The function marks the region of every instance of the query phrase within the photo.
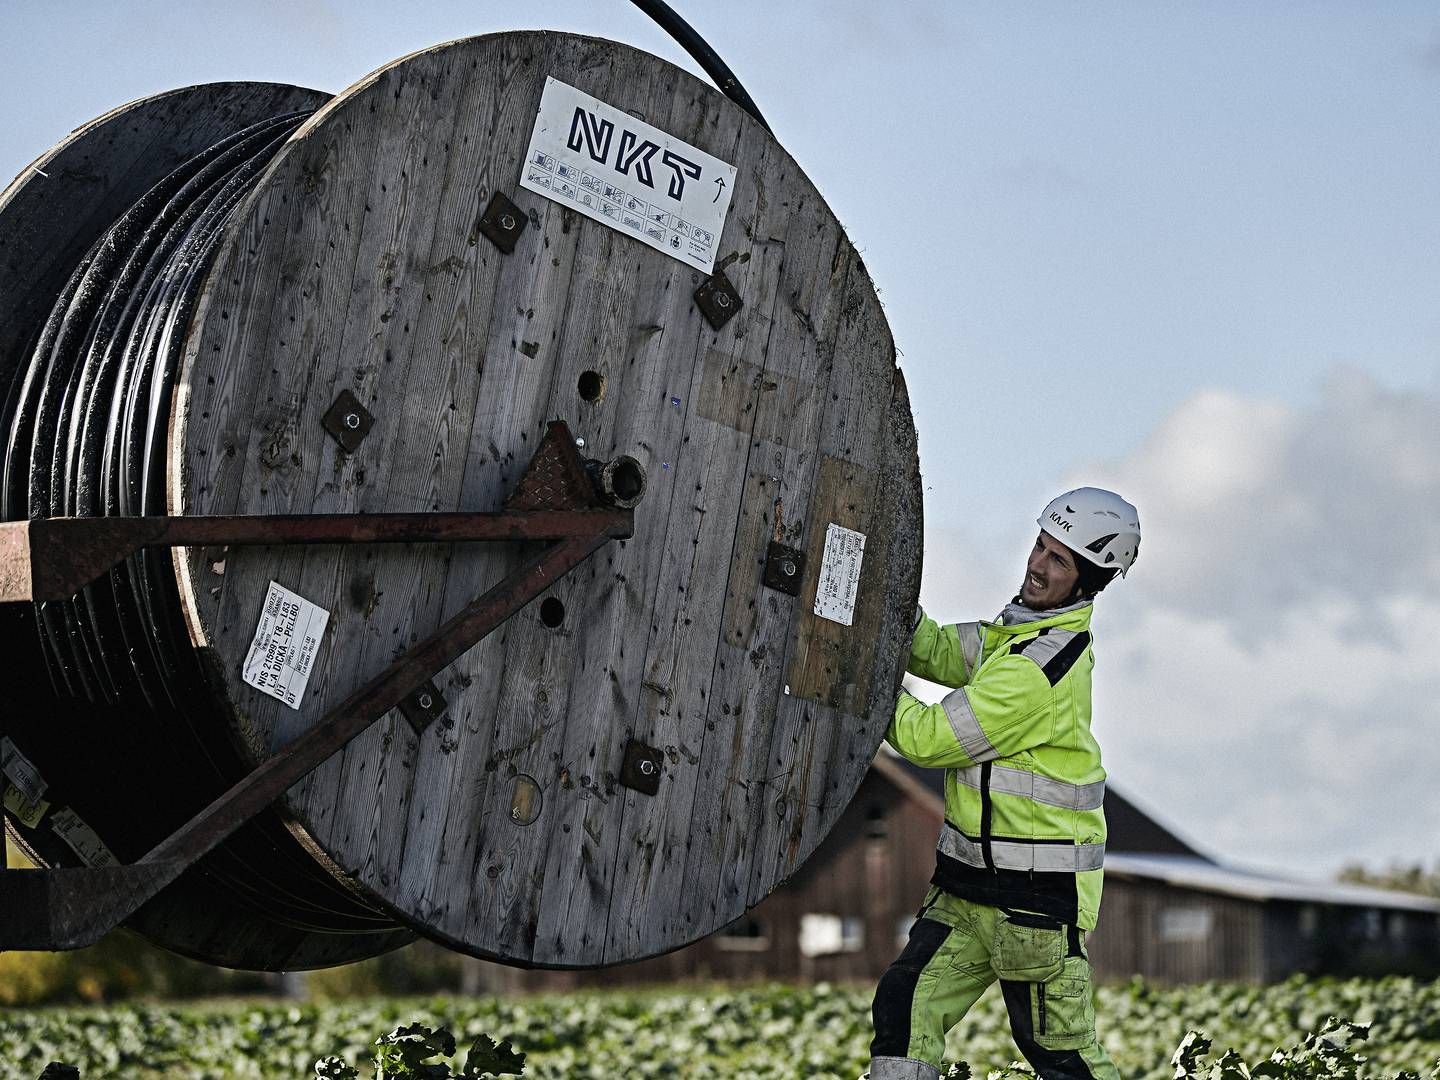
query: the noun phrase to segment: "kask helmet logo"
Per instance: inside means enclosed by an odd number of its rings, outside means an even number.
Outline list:
[[[1051,511],[1050,516],[1051,520],[1055,522],[1058,526],[1068,532],[1072,531],[1072,523],[1061,517],[1057,512]]]

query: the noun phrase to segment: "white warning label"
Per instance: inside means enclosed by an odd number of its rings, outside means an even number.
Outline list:
[[[708,273],[712,272],[736,177],[736,168],[551,76],[546,82],[521,175],[521,185]]]
[[[852,625],[865,543],[865,535],[830,522],[828,528],[817,588],[814,612],[817,616],[848,626]]]
[[[47,789],[47,785],[36,768],[8,737],[0,737],[0,770],[16,787],[28,802],[35,803],[40,801]]]
[[[84,865],[92,867],[117,865],[118,860],[93,829],[87,824],[71,809],[67,807],[55,812],[51,818],[51,828],[75,853]]]
[[[260,621],[242,671],[243,681],[295,709],[300,707],[312,670],[314,658],[329,620],[329,612],[271,580]]]

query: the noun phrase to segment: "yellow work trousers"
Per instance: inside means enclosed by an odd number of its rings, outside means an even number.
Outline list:
[[[912,928],[904,950],[879,981],[872,1009],[875,1036],[871,1046],[870,1080],[937,1080],[942,1062],[946,1033],[964,1016],[990,984],[999,980],[1017,1047],[1042,1080],[1120,1080],[1117,1070],[1097,1040],[1090,968],[1081,931],[1049,917],[970,902],[932,887]]]

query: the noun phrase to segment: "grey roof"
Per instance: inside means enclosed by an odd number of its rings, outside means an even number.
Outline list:
[[[1164,854],[1111,853],[1107,850],[1104,868],[1107,876],[1152,879],[1178,886],[1260,901],[1279,900],[1436,913],[1440,915],[1440,899],[1352,884],[1298,880],[1271,873],[1260,873],[1189,856]]]

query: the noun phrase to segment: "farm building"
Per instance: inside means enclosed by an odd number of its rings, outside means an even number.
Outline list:
[[[1099,978],[1122,979],[1138,975],[1168,983],[1220,979],[1267,983],[1295,973],[1320,974],[1440,973],[1440,900],[1358,886],[1297,881],[1232,867],[1194,848],[1110,787],[1105,802],[1108,830],[1105,889],[1099,926],[1089,939],[1089,952]],[[882,748],[845,815],[803,869],[739,921],[704,940],[660,957],[597,971],[527,971],[472,961],[467,980],[471,989],[561,988],[692,979],[876,980],[900,949],[933,869],[935,839],[943,813],[943,770],[919,768]]]

